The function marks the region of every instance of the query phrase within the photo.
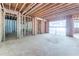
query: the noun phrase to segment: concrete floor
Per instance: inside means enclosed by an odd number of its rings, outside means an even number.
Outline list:
[[[74,38],[79,39],[79,33],[75,33],[74,36]]]
[[[74,55],[79,55],[79,39],[66,37],[64,36],[57,36],[50,34],[43,34],[39,35],[33,36],[24,37],[23,39],[19,39],[15,40],[15,39],[8,40],[4,42],[1,42],[0,45],[0,55],[1,55],[8,56],[6,55],[13,56],[67,56],[71,55],[69,56]]]

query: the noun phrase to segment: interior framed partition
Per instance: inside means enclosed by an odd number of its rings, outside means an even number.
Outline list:
[[[11,36],[15,36],[14,40],[16,38],[17,40],[17,32],[18,34],[17,29],[17,20],[18,16],[17,18],[18,13],[14,11],[14,12],[10,10],[9,11],[6,9],[3,10],[2,8],[3,11],[2,12],[3,23],[2,21],[3,28],[2,26],[3,30],[2,33],[3,31],[2,39],[0,40],[4,41],[9,39],[10,37],[12,40],[13,37]]]
[[[16,39],[20,39],[25,36],[32,35],[33,34],[32,31],[33,30],[32,25],[33,21],[32,23],[32,19],[33,18],[22,15],[19,13],[15,14],[6,12],[2,15],[4,15],[4,19],[3,23],[4,21],[3,26],[4,24],[3,29],[4,29],[3,33],[4,31],[3,38],[4,38],[3,41],[10,39],[9,38],[13,39],[11,38],[15,36],[14,40],[16,37]]]
[[[39,34],[47,33],[48,31],[48,21],[45,21],[47,20],[40,18],[36,17],[34,18],[33,19],[33,33],[34,35]]]
[[[32,18],[31,17],[23,16],[23,21],[22,25],[23,29],[22,28],[23,33],[23,37],[24,36],[32,35]]]
[[[49,27],[46,25],[47,23],[45,25],[45,22],[48,22],[44,19],[40,18],[31,16],[27,16],[23,15],[19,12],[7,9],[2,9],[1,5],[0,7],[0,19],[1,17],[0,22],[1,22],[0,25],[0,40],[3,41],[10,39],[8,38],[13,39],[11,38],[16,39],[14,38],[19,39],[20,39],[24,37],[25,36],[33,35],[38,34],[40,34],[48,32],[47,28]],[[15,37],[15,38],[12,37],[16,36]],[[46,26],[46,31],[45,29]]]

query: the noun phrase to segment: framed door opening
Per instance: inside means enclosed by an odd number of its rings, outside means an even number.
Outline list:
[[[6,13],[5,18],[5,37],[6,39],[5,40],[13,39],[17,39],[17,18],[15,14]]]

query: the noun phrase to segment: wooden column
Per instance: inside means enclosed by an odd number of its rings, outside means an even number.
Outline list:
[[[21,16],[21,37],[25,36],[24,35],[24,26],[23,22],[25,21],[23,21],[24,19],[22,14]]]
[[[22,14],[18,13],[17,18],[17,38],[21,39],[20,38],[22,37],[21,30],[21,15]]]
[[[37,19],[34,17],[32,20],[32,34],[35,35],[38,33],[38,30],[37,27],[38,29],[37,24]]]
[[[41,21],[41,25],[40,23],[41,27],[41,34],[43,34],[44,25],[44,21],[42,19]]]
[[[41,20],[41,33],[45,33],[45,21],[43,20]]]
[[[32,21],[32,34],[35,35],[35,18],[33,16]]]
[[[26,36],[26,17],[24,17],[24,36]]]
[[[5,10],[3,13],[3,40],[1,41],[5,41]]]
[[[67,17],[66,15],[66,35],[70,37],[73,37],[73,32],[74,26],[73,22],[72,15],[68,15]]]
[[[3,35],[3,14],[1,4],[0,5],[0,43],[2,41]]]
[[[39,33],[38,32],[38,24],[37,26],[38,23],[36,17],[35,19],[35,34]]]
[[[49,31],[49,22],[47,20],[45,23],[45,33],[48,33]]]

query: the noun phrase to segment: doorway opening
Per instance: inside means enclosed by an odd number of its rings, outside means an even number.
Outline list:
[[[25,17],[25,20],[23,17],[23,36],[27,36],[32,35],[32,19],[27,17]]]
[[[17,19],[16,15],[12,14],[6,13],[5,18],[5,37],[6,39],[5,40],[13,39],[17,39]]]

